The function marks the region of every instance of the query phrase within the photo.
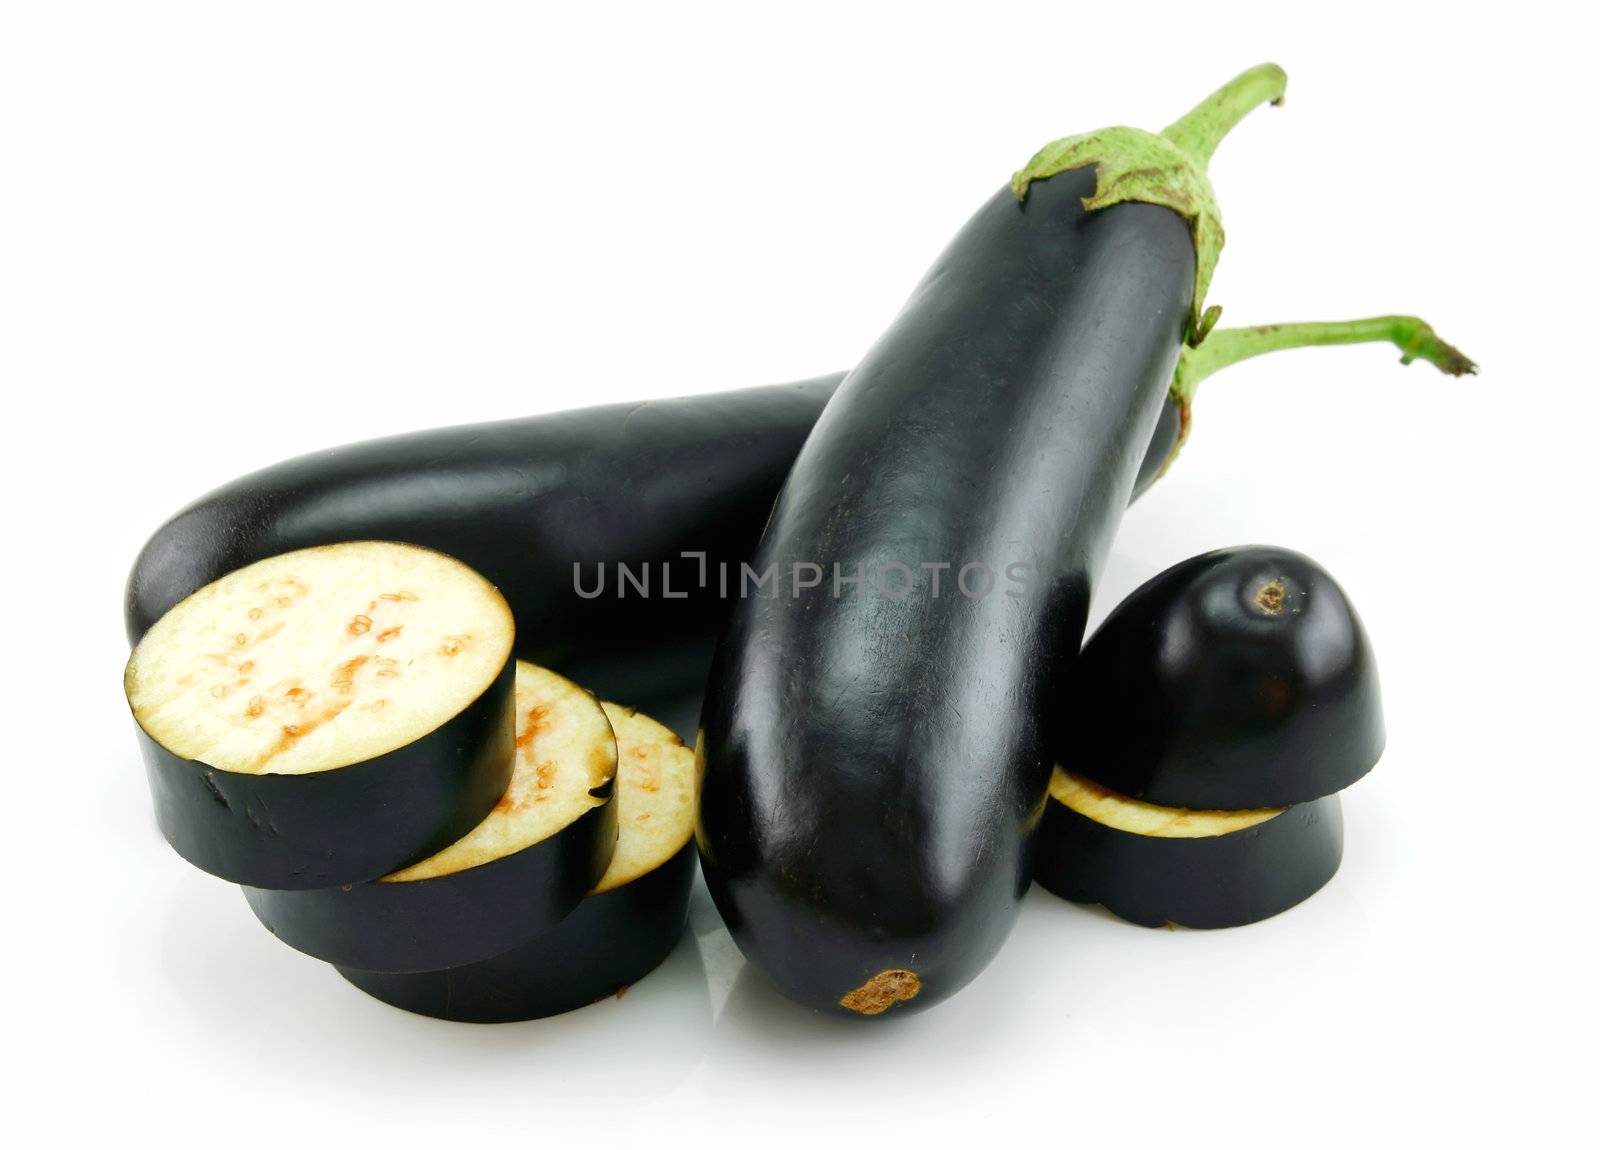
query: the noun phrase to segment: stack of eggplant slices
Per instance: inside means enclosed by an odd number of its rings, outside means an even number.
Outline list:
[[[477,572],[441,553],[406,544],[362,540],[294,551],[245,566],[183,599],[152,626],[133,652],[125,676],[160,828],[174,850],[196,866],[240,885],[259,920],[283,942],[334,965],[345,978],[374,997],[415,1012],[464,1021],[512,1021],[564,1012],[617,993],[659,965],[682,935],[693,874],[693,756],[676,735],[643,714],[602,700],[558,674],[515,658],[513,616],[500,592]]]
[[[1228,927],[1254,923],[1304,901],[1334,876],[1344,847],[1339,792],[1371,770],[1385,744],[1377,675],[1360,618],[1334,578],[1305,555],[1266,545],[1219,550],[1181,562],[1132,593],[1084,643],[1091,606],[1124,509],[1165,475],[1190,437],[1196,388],[1217,372],[1265,353],[1327,344],[1386,343],[1455,377],[1476,367],[1415,315],[1225,327],[1205,297],[1224,239],[1207,163],[1253,108],[1282,101],[1287,77],[1270,63],[1241,72],[1159,133],[1119,126],[1050,142],[981,205],[852,372],[809,382],[422,432],[291,460],[237,480],[181,510],[145,545],[127,586],[127,685],[161,829],[180,856],[237,884],[266,928],[378,999],[421,1014],[478,1022],[541,1018],[613,995],[657,966],[682,935],[695,867],[740,952],[785,996],[828,1015],[897,1018],[943,1002],[980,974],[1007,938],[1030,883],[1145,926]],[[607,698],[647,708],[695,738],[692,754],[669,728]]]

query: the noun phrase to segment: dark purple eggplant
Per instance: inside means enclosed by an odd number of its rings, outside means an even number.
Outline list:
[[[1201,305],[1222,236],[1204,167],[1218,139],[1254,106],[1282,95],[1284,73],[1270,64],[1244,73],[1159,136],[1119,128],[1051,144],[975,214],[931,269],[894,322],[834,394],[794,463],[751,566],[776,578],[771,591],[738,600],[711,671],[699,748],[703,773],[697,839],[708,887],[741,952],[785,995],[822,1012],[859,1016],[900,1015],[946,999],[982,970],[1007,936],[1033,871],[1032,834],[1043,811],[1049,774],[1051,688],[1068,674],[1079,652],[1090,596],[1162,410],[1184,338],[1199,342],[1216,315]]]
[[[1159,807],[1122,796],[1058,768],[1054,773],[1040,831],[1035,876],[1041,887],[1074,902],[1099,904],[1125,920],[1151,928],[1171,924],[1200,930],[1239,926],[1269,918],[1311,897],[1335,875],[1342,859],[1343,825],[1339,795],[1331,795],[1284,809],[1249,811],[1199,811]]]
[[[618,742],[600,703],[586,691],[551,671],[521,662],[515,676],[515,760],[509,785],[483,821],[438,853],[376,881],[304,890],[243,889],[256,918],[282,941],[314,957],[348,967],[381,972],[427,971],[489,959],[551,928],[573,911],[610,866],[618,834],[618,810],[613,798],[618,766]]]
[[[569,915],[505,952],[483,960],[431,971],[393,974],[340,965],[339,973],[354,985],[382,1001],[415,1013],[464,1022],[506,1022],[541,1018],[575,1009],[621,992],[661,964],[682,936],[696,864],[691,838],[694,794],[693,756],[672,732],[640,712],[606,703],[606,713],[616,731],[619,762],[615,806],[619,830],[616,852],[600,881]]]
[[[124,683],[144,756],[158,824],[172,847],[193,865],[236,883],[296,891],[367,881],[426,858],[474,828],[500,800],[511,774],[513,685],[512,618],[504,599],[481,577],[450,558],[417,547],[358,541],[279,555],[238,570],[189,597],[147,632],[129,659]]]
[[[488,1023],[527,1021],[564,1013],[619,994],[650,973],[666,959],[683,935],[696,864],[694,847],[686,843],[670,860],[625,886],[585,898],[574,911],[555,926],[504,953],[485,960],[453,968],[415,973],[386,973],[341,966],[338,971],[347,981],[376,999],[409,1012],[459,1022]]]
[[[1254,546],[1218,550],[1182,562],[1149,580],[1121,602],[1092,637],[1056,704],[1067,717],[1055,761],[1114,791],[1166,807],[1233,810],[1288,806],[1339,792],[1367,774],[1383,752],[1385,732],[1376,664],[1362,623],[1348,597],[1324,568],[1305,556],[1282,548]]]

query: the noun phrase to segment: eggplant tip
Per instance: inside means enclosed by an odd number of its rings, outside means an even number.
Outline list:
[[[897,968],[882,971],[842,997],[839,1002],[842,1007],[863,1016],[874,1016],[882,1014],[896,1004],[914,999],[922,990],[921,978],[913,970]]]

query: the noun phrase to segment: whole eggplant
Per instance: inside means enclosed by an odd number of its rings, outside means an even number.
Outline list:
[[[740,950],[786,995],[821,1012],[871,1017],[925,1008],[955,993],[985,966],[1008,934],[1033,870],[1031,843],[1050,777],[1050,691],[1077,659],[1092,591],[1166,399],[1184,336],[1198,342],[1215,316],[1200,307],[1221,236],[1203,165],[1217,139],[1255,104],[1281,96],[1284,73],[1270,65],[1245,73],[1159,137],[1120,128],[1056,143],[979,209],[923,279],[897,318],[830,400],[789,474],[751,566],[776,584],[736,602],[709,681],[698,749],[702,773],[698,841],[707,885]],[[1170,162],[1187,164],[1184,203],[1138,182]]]

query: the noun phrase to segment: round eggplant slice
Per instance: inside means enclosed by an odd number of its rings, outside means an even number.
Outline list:
[[[1170,807],[1232,810],[1290,806],[1337,793],[1367,774],[1383,752],[1385,733],[1377,670],[1365,630],[1346,594],[1325,570],[1308,557],[1282,548],[1255,546],[1215,551],[1178,564],[1138,588],[1112,612],[1087,645],[1069,684],[1055,758],[1120,793]]]
[[[544,668],[517,663],[515,762],[510,784],[493,811],[462,838],[432,856],[375,882],[297,891],[245,888],[245,897],[261,922],[282,940],[307,954],[344,966],[382,972],[426,971],[478,961],[509,949],[554,925],[576,908],[611,863],[617,840],[617,807],[612,801],[618,761],[617,741],[601,704],[582,688]]]
[[[512,743],[512,614],[499,592],[472,569],[435,551],[389,542],[352,542],[291,552],[239,569],[178,602],[141,639],[125,670],[125,690],[138,730],[159,827],[176,852],[198,867],[232,881],[266,888],[301,889],[368,881],[432,854],[470,830],[496,805],[510,778]]]
[[[529,1020],[566,1012],[618,993],[649,973],[665,959],[682,935],[696,863],[691,838],[694,801],[693,755],[672,733],[644,715],[607,703],[605,708],[616,730],[620,761],[616,802],[620,836],[610,866],[589,896],[564,921],[522,945],[486,961],[420,974],[382,974],[341,966],[338,971],[353,984],[382,1001],[412,1012],[450,1020],[487,1023]]]
[[[1158,806],[1125,797],[1058,767],[1052,775],[1049,799],[1039,833],[1035,878],[1042,887],[1069,901],[1100,904],[1123,919],[1151,928],[1170,924],[1203,930],[1244,925],[1276,915],[1310,897],[1334,876],[1342,859],[1343,825],[1339,796],[1332,795],[1287,808],[1239,811],[1200,811]]]

